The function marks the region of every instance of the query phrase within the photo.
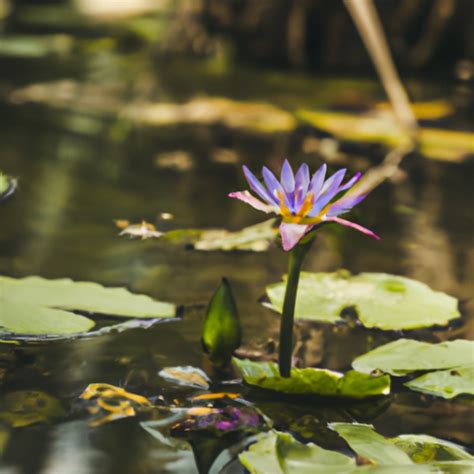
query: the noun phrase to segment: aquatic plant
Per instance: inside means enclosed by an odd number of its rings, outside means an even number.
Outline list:
[[[326,179],[327,167],[324,163],[311,177],[308,165],[303,163],[294,175],[291,165],[286,159],[282,165],[280,181],[266,166],[262,168],[263,183],[244,165],[243,171],[250,188],[260,199],[254,196],[247,190],[229,193],[229,197],[236,198],[265,213],[274,213],[282,217],[279,229],[283,250],[289,251],[289,264],[280,330],[279,369],[283,377],[290,377],[293,331],[294,311],[298,284],[302,263],[315,237],[315,230],[324,224],[334,222],[357,230],[378,240],[378,236],[368,229],[338,216],[348,212],[366,197],[366,193],[358,192],[356,184],[363,175],[359,172],[343,184],[347,169],[341,169]]]

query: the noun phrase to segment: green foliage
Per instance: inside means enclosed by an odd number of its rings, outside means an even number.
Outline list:
[[[474,365],[466,367],[458,367],[448,370],[431,372],[423,375],[405,384],[410,389],[424,393],[450,399],[462,394],[474,395]]]
[[[354,369],[365,373],[369,373],[377,369],[396,376],[403,376],[410,372],[426,370],[449,369],[471,364],[474,351],[474,341],[470,341],[461,339],[434,344],[408,339],[400,339],[381,346],[355,359],[352,364]]]
[[[273,431],[259,435],[256,442],[239,456],[239,460],[251,474],[326,474],[346,474],[367,472],[371,474],[428,473],[447,474],[472,472],[474,465],[474,458],[461,447],[447,441],[424,435],[403,435],[389,440],[374,431],[371,425],[343,423],[331,423],[330,428],[337,432],[350,446],[360,458],[369,464],[356,466],[355,459],[337,452],[323,449],[312,443],[304,444],[293,438],[290,434]]]
[[[257,443],[251,445],[248,450],[240,454],[239,460],[251,474],[285,474],[289,473],[300,474],[316,474],[350,472],[355,465],[354,460],[342,454],[324,449],[312,443],[304,444],[294,439],[290,434],[273,431],[258,436]]]
[[[271,362],[255,362],[234,358],[234,363],[241,372],[245,382],[250,385],[291,395],[313,395],[360,399],[373,396],[386,395],[390,392],[390,376],[372,376],[354,371],[350,371],[343,375],[326,369],[308,368],[301,369],[293,368],[290,377],[281,377],[277,365]]]
[[[341,313],[345,308],[354,307],[361,323],[370,328],[374,327],[386,330],[412,329],[436,325],[446,325],[450,320],[460,316],[456,299],[444,293],[431,290],[426,284],[407,278],[383,273],[363,273],[353,276],[345,270],[333,273],[302,273],[298,289],[295,318],[333,323],[340,320]],[[284,298],[285,282],[267,286],[267,293],[273,309],[281,313]]]
[[[69,279],[49,280],[34,276],[21,279],[5,277],[0,277],[0,334],[31,335],[67,335],[87,331],[93,327],[94,323],[91,319],[72,313],[73,310],[125,317],[158,318],[173,317],[175,313],[174,305],[155,301],[146,295],[136,295],[123,288],[106,288],[96,283],[86,282],[75,282]]]
[[[370,460],[380,465],[407,465],[414,463],[406,453],[388,441],[382,436],[374,431],[372,426],[362,424],[340,423],[331,423],[329,426],[341,436],[358,455]]]
[[[241,327],[238,312],[229,282],[224,278],[214,294],[209,304],[204,321],[202,332],[202,342],[204,350],[208,353],[210,359],[216,366],[221,367],[228,365],[234,351],[240,346],[241,340]]]

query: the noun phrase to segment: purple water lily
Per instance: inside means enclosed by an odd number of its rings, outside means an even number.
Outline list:
[[[229,193],[229,197],[240,199],[258,210],[268,213],[274,213],[282,216],[282,220],[279,230],[282,238],[283,250],[290,251],[313,227],[329,222],[334,222],[357,230],[378,240],[378,236],[368,229],[337,216],[348,212],[365,198],[367,194],[359,194],[354,186],[360,180],[362,173],[357,173],[343,185],[346,169],[341,169],[326,179],[327,165],[323,164],[311,177],[308,164],[302,164],[295,175],[289,163],[286,159],[282,167],[280,182],[266,166],[262,167],[263,185],[244,164],[243,168],[244,174],[251,190],[258,194],[259,200],[247,190]]]

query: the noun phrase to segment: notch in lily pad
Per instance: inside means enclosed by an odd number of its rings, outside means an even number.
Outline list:
[[[209,356],[209,358],[214,365],[221,368],[229,365],[233,352],[241,345],[241,328],[239,316],[232,290],[229,281],[224,277],[219,286],[215,292],[209,303],[204,321],[202,332],[202,345],[204,350]]]

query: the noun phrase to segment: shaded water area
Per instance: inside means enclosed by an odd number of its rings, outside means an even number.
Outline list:
[[[182,400],[200,390],[179,388],[157,376],[162,367],[184,365],[202,366],[204,362],[199,338],[206,304],[223,275],[232,282],[243,325],[244,345],[256,347],[277,334],[278,317],[259,303],[266,285],[278,281],[286,270],[286,256],[276,247],[266,252],[202,252],[152,239],[143,241],[119,237],[114,219],[154,222],[159,230],[221,227],[234,230],[259,222],[259,214],[227,197],[228,192],[244,188],[239,167],[245,163],[255,169],[265,164],[276,170],[285,156],[295,163],[306,161],[313,170],[327,159],[332,167],[347,166],[351,171],[367,169],[382,160],[386,151],[382,146],[336,142],[324,132],[305,126],[267,132],[219,123],[166,123],[159,126],[135,123],[128,118],[127,106],[150,102],[183,103],[200,94],[269,103],[286,110],[331,105],[338,110],[360,110],[385,99],[381,88],[369,79],[333,78],[231,67],[214,61],[156,58],[149,49],[119,50],[111,38],[73,38],[76,55],[0,59],[1,85],[0,169],[19,178],[19,191],[0,208],[0,274],[18,277],[27,275],[95,281],[108,286],[120,286],[183,306],[182,318],[149,327],[76,340],[0,345],[0,383],[2,394],[22,390],[42,390],[58,398],[66,411],[61,420],[8,430],[8,441],[0,445],[5,472],[138,473],[195,472],[192,454],[160,445],[131,418],[91,428],[77,398],[89,383],[106,382],[143,395]],[[432,341],[474,337],[473,314],[474,263],[472,189],[474,170],[473,163],[436,161],[416,154],[408,156],[396,177],[377,188],[355,213],[356,219],[382,236],[380,243],[346,229],[323,228],[304,268],[313,271],[377,271],[409,276],[461,299],[463,317],[448,328],[399,333],[368,330],[350,323],[343,325],[300,325],[297,331],[302,338],[301,357],[312,365],[346,371],[356,356],[381,343],[403,336]],[[249,397],[277,426],[328,448],[343,448],[325,426],[328,421],[370,421],[381,434],[424,433],[452,440],[470,448],[474,444],[472,400],[459,397],[451,402],[410,392],[394,384],[393,393],[386,401],[350,404],[319,401],[305,403]],[[451,84],[412,82],[409,89],[416,100],[431,100],[442,97],[454,104],[464,92]],[[469,129],[465,105],[441,126]],[[19,87],[42,82],[44,89],[20,92]],[[195,441],[195,452],[205,458],[204,446]],[[244,472],[235,461],[226,472]],[[162,213],[172,213],[171,221],[160,217]],[[94,96],[93,107],[86,102]]]

